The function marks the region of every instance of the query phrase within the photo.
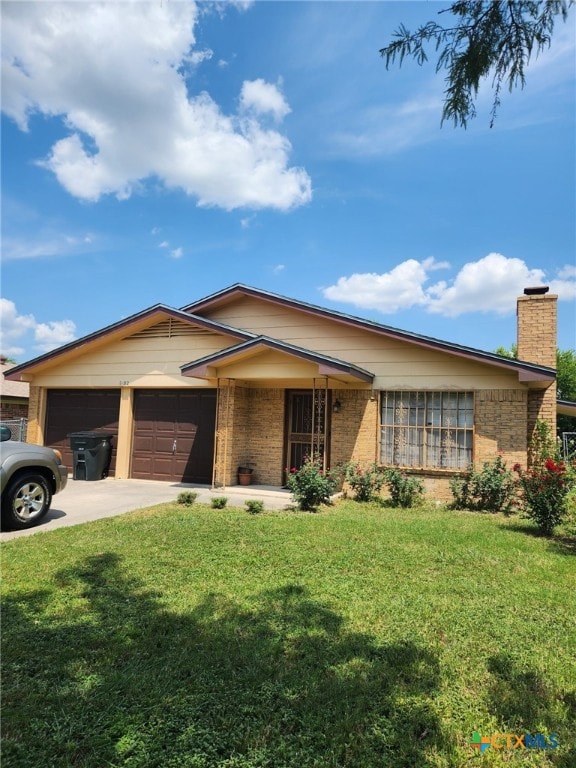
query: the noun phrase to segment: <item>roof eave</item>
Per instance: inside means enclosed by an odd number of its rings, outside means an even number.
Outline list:
[[[327,318],[346,325],[370,331],[425,348],[437,350],[459,357],[504,368],[518,372],[519,376],[524,372],[527,376],[533,375],[537,378],[518,380],[548,382],[555,377],[555,371],[526,361],[520,361],[493,353],[463,346],[395,328],[361,318],[286,297],[242,284],[237,283],[183,308],[183,311],[201,312],[219,304],[226,303],[238,295],[249,296],[300,310],[315,316]]]

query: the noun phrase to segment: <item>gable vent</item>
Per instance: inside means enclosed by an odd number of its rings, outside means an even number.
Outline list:
[[[212,331],[177,320],[170,318],[169,319],[131,335],[130,339],[156,338],[191,337],[205,336],[212,335]]]

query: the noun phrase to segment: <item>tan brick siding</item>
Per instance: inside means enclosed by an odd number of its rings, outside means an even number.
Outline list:
[[[369,391],[363,390],[343,390],[334,392],[333,399],[337,397],[341,404],[341,411],[337,414],[332,414],[331,443],[331,454],[330,461],[332,468],[351,460],[357,461],[363,464],[371,463],[377,459],[378,403],[378,398]]]
[[[475,392],[475,433],[474,456],[475,464],[479,467],[485,462],[493,460],[500,451],[509,467],[518,462],[525,466],[526,462],[528,441],[526,424],[527,418],[528,391],[519,389],[517,390],[488,390]]]
[[[41,427],[42,411],[42,402],[43,392],[41,387],[31,385],[29,394],[28,415],[27,436],[26,441],[33,444],[42,444],[42,431]]]
[[[216,442],[215,485],[237,485],[237,470],[239,466],[250,466],[253,470],[252,482],[258,484],[280,486],[283,481],[284,424],[285,398],[284,389],[255,389],[238,386],[233,381],[220,387],[218,405],[218,420]]]
[[[258,484],[280,486],[283,481],[283,470],[285,395],[284,389],[244,389],[238,399],[236,412],[239,416],[236,423],[237,441],[233,455],[232,471],[235,479],[237,467],[246,464],[253,468],[253,482]]]
[[[557,415],[556,408],[556,395],[557,387],[555,381],[554,384],[546,390],[530,390],[528,394],[528,415],[527,419],[528,441],[532,438],[538,420],[546,422],[549,426],[551,436],[556,434]]]
[[[518,359],[536,364],[556,368],[556,361],[557,315],[556,311],[557,295],[520,296],[517,301],[518,353]]]
[[[557,295],[547,295],[519,296],[517,303],[518,347],[518,359],[556,369],[557,321]],[[551,435],[556,435],[556,409],[557,389],[555,381],[547,390],[529,390],[527,416],[527,438],[529,443],[538,420],[543,421],[549,425]]]

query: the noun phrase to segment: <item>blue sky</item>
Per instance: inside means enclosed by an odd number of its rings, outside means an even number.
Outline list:
[[[96,3],[88,2],[2,2],[2,352],[22,362],[160,302],[178,308],[237,282],[456,343],[491,351],[516,341],[515,300],[525,286],[545,283],[559,296],[559,347],[576,348],[575,15],[557,28],[551,48],[528,66],[526,88],[504,94],[495,127],[489,129],[490,88],[479,93],[478,116],[466,130],[440,125],[444,76],[435,74],[434,59],[425,68],[410,62],[387,71],[378,53],[402,21],[410,29],[432,18],[448,4],[405,2],[292,2],[194,3],[177,0]]]

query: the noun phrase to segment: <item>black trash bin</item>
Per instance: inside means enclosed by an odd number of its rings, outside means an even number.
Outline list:
[[[92,481],[102,479],[107,476],[110,463],[112,433],[93,432],[77,432],[69,434],[70,447],[73,452],[73,479]]]

